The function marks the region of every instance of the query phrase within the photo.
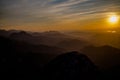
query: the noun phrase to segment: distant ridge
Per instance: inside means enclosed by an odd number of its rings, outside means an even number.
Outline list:
[[[103,46],[97,47],[93,46],[89,46],[84,48],[82,51],[84,53],[90,57],[92,59],[90,60],[94,60],[92,61],[97,64],[99,66],[103,68],[108,68],[113,67],[119,65],[120,65],[120,49],[107,45],[105,45]]]

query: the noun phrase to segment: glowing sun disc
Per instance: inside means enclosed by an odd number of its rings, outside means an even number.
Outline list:
[[[118,23],[119,19],[120,18],[116,15],[111,15],[108,20],[110,23]]]

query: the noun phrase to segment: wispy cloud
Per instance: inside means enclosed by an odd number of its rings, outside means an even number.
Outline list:
[[[74,20],[78,20],[78,19],[82,20],[91,18],[91,16],[101,15],[108,12],[119,12],[120,10],[120,0],[0,0],[0,18],[3,20],[0,20],[0,23],[12,24],[22,24],[20,25],[32,23],[41,24],[56,24],[61,22],[59,21]],[[96,16],[99,17],[101,16]]]

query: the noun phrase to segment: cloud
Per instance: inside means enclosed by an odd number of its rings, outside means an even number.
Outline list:
[[[7,24],[13,24],[17,23],[22,24],[22,25],[27,23],[27,24],[31,23],[42,24],[49,24],[47,23],[56,24],[62,22],[60,21],[73,20],[78,20],[78,19],[82,20],[91,18],[91,14],[93,16],[101,17],[100,16],[101,15],[108,12],[119,12],[120,10],[120,0],[0,0],[0,17],[2,20],[2,22],[0,21],[1,24],[3,22]],[[97,16],[98,14],[99,16]]]

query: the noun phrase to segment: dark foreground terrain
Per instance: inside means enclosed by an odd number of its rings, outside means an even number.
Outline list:
[[[59,48],[57,47],[40,44],[38,45],[32,44],[22,41],[6,37],[1,36],[0,39],[0,66],[1,66],[0,70],[1,76],[1,80],[3,79],[7,79],[26,80],[30,79],[35,80],[105,80],[103,79],[108,80],[110,79],[115,80],[119,80],[120,78],[120,65],[119,60],[120,56],[118,54],[120,53],[120,50],[118,49],[107,46],[101,47],[85,47],[83,50],[84,53],[80,53],[76,51],[66,52],[65,53],[65,49]],[[96,57],[95,53],[98,53],[100,57],[103,57],[103,61],[99,60],[101,61],[97,60],[100,58],[95,58]],[[92,60],[91,59],[91,58],[86,56],[85,54],[86,53],[89,56],[93,55],[96,61]],[[107,61],[104,60],[106,60],[105,57],[108,56],[108,61],[110,58],[111,62]],[[104,68],[101,68],[101,65],[103,66],[103,65],[108,67]],[[98,65],[96,65],[97,62],[102,64]],[[113,56],[113,60],[111,60],[111,56]],[[117,54],[118,55],[116,58],[115,54]],[[108,65],[112,63],[114,65]],[[105,53],[107,53],[107,54],[106,56]],[[112,52],[114,55],[111,54]],[[110,53],[109,55],[108,52]]]

